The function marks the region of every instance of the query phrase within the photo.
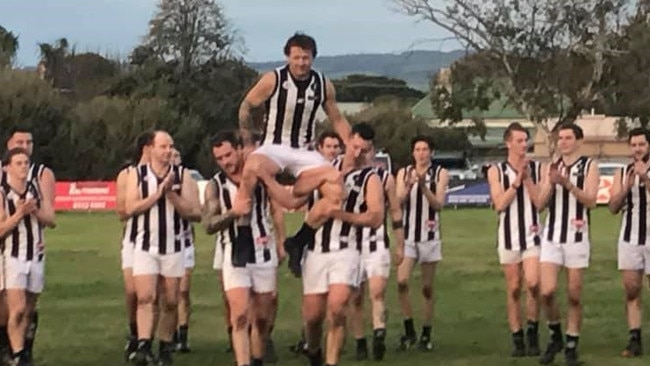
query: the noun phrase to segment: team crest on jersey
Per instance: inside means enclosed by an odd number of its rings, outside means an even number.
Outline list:
[[[263,237],[258,237],[255,239],[255,243],[258,245],[264,246],[268,245],[269,241],[268,235]]]
[[[429,231],[434,231],[436,230],[438,226],[438,222],[434,220],[429,220],[427,221],[426,222],[426,226]]]
[[[282,87],[283,89],[287,90],[289,89],[291,84],[290,83],[288,80],[283,82]]]
[[[586,224],[584,220],[573,218],[571,221],[572,226],[579,232],[582,232]]]

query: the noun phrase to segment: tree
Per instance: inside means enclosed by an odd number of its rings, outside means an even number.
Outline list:
[[[72,71],[68,59],[71,54],[75,54],[73,49],[72,51],[66,38],[59,38],[54,44],[44,43],[38,43],[40,49],[41,59],[39,66],[42,70],[42,77],[51,84],[53,88],[61,90],[71,90],[73,86],[72,83]]]
[[[5,27],[0,26],[0,69],[3,68],[9,67],[13,64],[19,45],[18,37],[11,32],[4,28]]]
[[[403,80],[381,76],[357,74],[353,74],[345,77],[345,78],[332,81],[336,87],[337,99],[340,102],[370,102],[381,96],[396,96],[405,99],[417,101],[423,97],[424,93],[418,90],[409,87],[407,83]]]
[[[188,74],[191,67],[203,64],[212,59],[227,58],[231,55],[231,51],[235,38],[225,17],[221,5],[215,0],[160,0],[156,14],[150,22],[149,32],[145,44],[153,55],[166,62],[172,61],[178,64],[183,75]]]
[[[77,104],[74,110],[75,122],[69,136],[75,147],[74,152],[76,156],[74,176],[95,179],[113,179],[120,165],[135,155],[133,145],[136,138],[142,131],[160,129],[169,132],[174,138],[175,145],[181,152],[201,138],[198,119],[180,116],[165,100],[157,98],[140,99],[136,100],[131,99],[100,96],[86,102]]]
[[[494,100],[493,87],[500,83],[500,90],[505,100],[549,132],[549,124],[559,121],[573,121],[585,109],[600,107],[603,99],[600,87],[606,66],[605,59],[621,54],[615,47],[612,37],[618,30],[627,0],[552,0],[548,1],[526,0],[446,0],[442,1],[426,0],[392,0],[403,13],[431,22],[449,32],[467,49],[476,55],[472,61],[482,66],[463,76],[472,78],[454,86],[469,88],[482,93],[468,100],[482,101],[484,97]],[[442,99],[441,103],[449,106],[459,100],[448,97],[458,90],[451,91],[436,83],[436,96]],[[452,67],[452,79],[464,77],[458,72]],[[459,110],[481,108],[477,105],[464,105]],[[472,65],[467,61],[464,66]]]
[[[626,135],[630,125],[637,124],[647,129],[650,124],[650,56],[648,52],[650,48],[650,0],[639,1],[635,14],[631,16],[628,24],[623,27],[623,31],[616,41],[625,53],[618,57],[610,60],[610,66],[606,69],[604,79],[607,80],[606,87],[607,114],[624,117],[618,121],[618,136],[622,137]]]
[[[69,67],[71,73],[70,77],[74,86],[74,95],[77,100],[88,100],[103,93],[108,90],[112,81],[119,73],[119,64],[115,61],[110,60],[96,53],[84,53],[69,55],[66,59],[66,63]]]
[[[456,151],[463,151],[469,148],[470,144],[466,134],[462,129],[454,128],[431,128],[423,119],[413,116],[410,109],[410,104],[406,103],[398,98],[382,98],[374,103],[371,107],[354,116],[349,116],[350,123],[366,122],[374,127],[376,134],[375,143],[378,148],[387,151],[391,156],[395,167],[406,166],[411,160],[410,140],[416,135],[423,135],[431,137],[435,145],[439,150]]]
[[[75,161],[71,155],[73,148],[69,140],[70,114],[68,103],[46,83],[38,78],[34,73],[16,70],[0,69],[0,98],[0,140],[3,146],[11,129],[17,126],[28,128],[33,132],[35,144],[34,152],[36,160],[52,167],[60,179],[66,179],[70,177],[69,173],[70,169],[74,169]]]

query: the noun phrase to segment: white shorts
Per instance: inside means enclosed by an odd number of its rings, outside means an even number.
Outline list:
[[[540,246],[533,246],[522,251],[508,250],[504,248],[498,248],[498,254],[500,265],[515,264],[521,263],[525,259],[533,257],[540,257]]]
[[[160,275],[164,277],[175,278],[179,278],[183,277],[185,273],[184,262],[184,255],[183,251],[177,253],[163,254],[165,255],[151,253],[136,249],[133,256],[133,276],[144,275]]]
[[[213,263],[213,269],[219,271],[223,269],[224,257],[224,249],[222,244],[220,243],[216,243],[215,247],[215,251]]]
[[[438,262],[442,260],[441,246],[441,241],[431,241],[416,243],[407,241],[405,244],[404,257],[410,258],[417,259],[419,263],[429,263]]]
[[[639,245],[623,242],[619,242],[618,247],[618,269],[621,270],[644,271],[645,274],[650,274],[650,246],[646,245]]]
[[[184,268],[187,269],[193,269],[195,265],[195,247],[196,246],[192,245],[184,248]]]
[[[324,253],[310,251],[306,251],[302,266],[302,272],[303,294],[323,294],[328,293],[330,285],[339,284],[343,284],[353,286],[357,286],[359,279],[359,253],[357,249],[353,248],[349,248],[343,250]]]
[[[121,256],[122,268],[123,270],[128,269],[132,269],[133,267],[133,259],[135,248],[134,244],[130,242],[124,242],[122,243],[121,252]]]
[[[228,264],[223,266],[222,273],[224,291],[228,291],[237,288],[249,288],[256,293],[268,293],[275,292],[277,287],[277,267],[273,266],[262,266],[248,265],[245,267],[236,267]]]
[[[389,250],[383,247],[383,242],[381,249],[374,252],[365,251],[360,255],[359,268],[359,276],[358,285],[370,278],[377,277],[389,278],[391,258]]]
[[[540,263],[551,263],[568,268],[572,268],[581,269],[589,267],[590,255],[590,244],[587,240],[579,243],[564,243],[566,244],[553,243],[543,240],[541,246]]]
[[[5,256],[4,261],[4,277],[3,281],[5,290],[12,289],[16,289],[25,290],[32,293],[39,294],[43,291],[44,283],[44,270],[45,258],[40,261],[26,261],[11,257],[12,256]]]
[[[273,160],[280,168],[282,170],[286,169],[297,178],[303,171],[323,166],[332,166],[319,152],[303,149],[293,148],[289,146],[276,144],[265,144],[256,149],[253,153],[261,154]]]

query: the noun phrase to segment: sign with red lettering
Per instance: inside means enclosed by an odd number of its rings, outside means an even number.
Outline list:
[[[90,211],[114,210],[116,201],[116,187],[115,182],[99,181],[85,181],[81,182],[56,182],[55,211],[81,210]]]

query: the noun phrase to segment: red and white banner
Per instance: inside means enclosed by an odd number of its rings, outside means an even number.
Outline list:
[[[81,182],[56,182],[55,211],[62,211],[79,210],[90,211],[114,210],[116,203],[116,187],[115,182],[105,181],[85,181]]]

